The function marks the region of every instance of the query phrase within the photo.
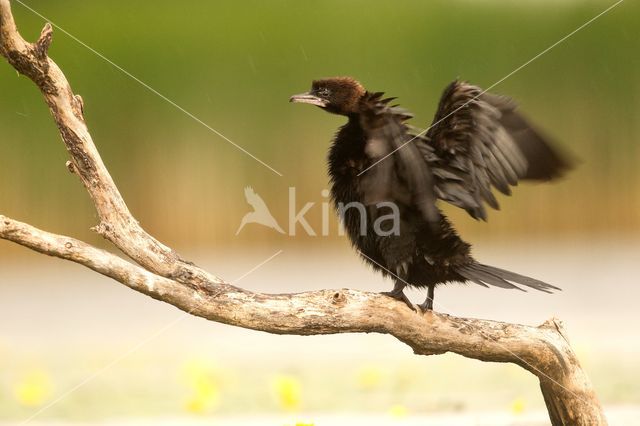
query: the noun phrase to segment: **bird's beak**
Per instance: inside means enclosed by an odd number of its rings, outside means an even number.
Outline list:
[[[328,105],[328,101],[326,100],[311,94],[307,92],[307,93],[298,94],[290,97],[290,102],[301,103],[305,103],[321,107],[325,107]]]

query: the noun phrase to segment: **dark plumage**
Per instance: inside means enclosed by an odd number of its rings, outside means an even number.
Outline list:
[[[314,81],[309,92],[291,97],[291,101],[313,104],[333,113],[348,116],[348,122],[339,129],[329,153],[329,172],[332,183],[332,197],[337,207],[356,202],[366,207],[342,209],[342,219],[351,241],[365,260],[382,273],[395,279],[394,289],[386,294],[412,305],[402,291],[406,285],[429,288],[427,299],[420,307],[424,310],[432,310],[434,286],[450,282],[472,282],[485,286],[521,289],[517,284],[549,293],[558,288],[535,279],[479,263],[470,255],[470,245],[462,240],[435,204],[439,199],[466,210],[473,218],[487,220],[486,205],[498,210],[498,203],[492,192],[493,188],[507,195],[520,180],[546,181],[556,178],[569,168],[569,162],[515,110],[515,105],[510,99],[482,92],[480,88],[458,81],[451,83],[444,91],[432,125],[425,134],[405,123],[412,114],[390,103],[393,98],[383,99],[383,93],[366,91],[356,80],[345,76]],[[393,203],[398,217],[396,232],[387,218],[395,211],[392,205],[378,203]],[[388,225],[375,227],[376,219]]]

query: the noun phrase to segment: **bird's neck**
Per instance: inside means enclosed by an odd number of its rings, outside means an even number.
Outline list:
[[[361,125],[359,114],[348,115],[348,122],[339,129],[334,139],[330,150],[329,157],[330,171],[332,175],[344,170],[345,165],[352,163],[353,160],[361,157],[364,153],[364,131]]]

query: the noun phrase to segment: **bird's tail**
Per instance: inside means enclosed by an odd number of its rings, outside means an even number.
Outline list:
[[[494,286],[511,289],[517,289],[523,291],[527,291],[515,284],[518,284],[551,294],[555,290],[562,290],[559,288],[536,279],[498,268],[478,263],[474,263],[458,269],[459,274],[465,278],[475,283],[486,287],[490,286]]]

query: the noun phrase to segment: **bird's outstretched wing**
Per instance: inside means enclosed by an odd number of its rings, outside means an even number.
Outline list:
[[[444,91],[432,125],[425,137],[416,141],[434,176],[435,193],[438,198],[464,209],[474,218],[486,220],[485,203],[495,209],[500,208],[491,188],[509,196],[511,192],[510,187],[517,185],[519,180],[533,180],[544,181],[554,179],[570,168],[570,162],[517,112],[515,103],[508,98],[485,93],[479,88],[464,82],[454,81]]]
[[[365,204],[370,205],[386,201],[401,205],[414,207],[420,211],[424,219],[430,222],[436,222],[439,218],[439,212],[436,207],[432,176],[428,165],[415,144],[407,142],[412,138],[404,121],[411,118],[411,114],[402,109],[387,105],[394,98],[382,99],[383,93],[367,93],[367,108],[361,116],[361,126],[364,131],[365,149],[369,168],[364,171],[360,177],[360,187]]]

